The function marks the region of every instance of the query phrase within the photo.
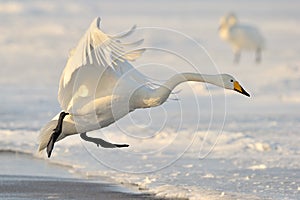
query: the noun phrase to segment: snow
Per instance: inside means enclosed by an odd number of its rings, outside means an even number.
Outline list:
[[[299,145],[300,61],[299,57],[300,45],[298,41],[300,30],[298,24],[300,5],[298,1],[261,1],[255,0],[250,2],[222,1],[213,2],[191,1],[186,2],[174,1],[171,6],[169,1],[134,1],[125,3],[121,1],[89,1],[46,1],[40,2],[0,1],[1,24],[0,29],[0,93],[0,151],[9,150],[31,154],[45,162],[52,162],[66,167],[70,173],[79,174],[84,177],[94,177],[119,183],[131,189],[155,194],[159,197],[198,199],[298,199],[300,193],[299,160],[300,150]],[[190,83],[178,86],[172,100],[157,108],[136,111],[113,125],[102,130],[91,132],[89,136],[98,137],[117,143],[128,143],[131,147],[124,149],[103,149],[82,141],[78,135],[66,138],[56,145],[51,159],[46,159],[45,153],[37,154],[37,138],[40,128],[60,110],[57,100],[57,90],[60,76],[69,53],[95,16],[101,16],[103,28],[110,33],[117,33],[126,30],[134,24],[138,25],[136,37],[145,39],[145,47],[151,47],[142,58],[133,64],[147,75],[156,80],[165,80],[176,72],[191,71],[205,73],[231,73],[252,96],[249,98],[205,84]],[[257,25],[264,35],[267,45],[262,57],[262,63],[256,65],[252,53],[243,53],[239,65],[233,63],[233,56],[229,46],[219,39],[217,30],[220,17],[233,10],[243,22]]]

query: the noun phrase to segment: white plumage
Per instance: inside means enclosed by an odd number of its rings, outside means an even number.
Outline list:
[[[174,88],[179,84],[186,81],[194,81],[211,83],[227,89],[235,90],[248,96],[249,95],[238,83],[232,76],[226,74],[214,75],[206,75],[190,73],[186,73],[178,74],[172,77],[162,85],[155,88],[147,78],[130,64],[129,61],[133,61],[141,56],[145,49],[129,49],[127,48],[141,44],[142,40],[131,43],[123,43],[122,39],[133,33],[136,27],[134,27],[124,34],[113,36],[104,33],[100,28],[100,18],[96,18],[92,23],[85,34],[80,40],[76,48],[71,51],[70,56],[61,77],[58,94],[58,100],[64,112],[70,113],[63,120],[62,130],[56,141],[58,141],[69,135],[76,134],[80,134],[105,127],[113,123],[127,114],[139,108],[147,108],[160,105],[165,102]],[[46,148],[50,139],[53,134],[53,130],[58,123],[59,114],[48,123],[41,129],[39,150]],[[105,146],[110,148],[122,146],[108,143],[105,140]],[[91,141],[85,134],[81,138]]]

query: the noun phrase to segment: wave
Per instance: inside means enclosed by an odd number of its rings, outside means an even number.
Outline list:
[[[2,148],[4,149],[0,149],[0,154],[16,154],[21,155],[32,156],[34,155],[30,152],[24,150],[16,149],[6,148]]]

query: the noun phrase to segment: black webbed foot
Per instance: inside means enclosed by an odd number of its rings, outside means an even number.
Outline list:
[[[54,132],[51,137],[47,145],[47,149],[46,149],[48,157],[49,158],[50,158],[52,151],[54,147],[54,144],[56,140],[55,141],[54,136],[55,132]]]
[[[258,65],[261,61],[261,49],[260,48],[256,50],[256,62]]]
[[[62,126],[64,117],[67,115],[69,115],[69,113],[61,112],[60,114],[56,128],[52,130],[54,131],[47,145],[47,150],[46,148],[47,152],[48,158],[50,158],[55,143],[62,131]]]
[[[114,144],[116,147],[121,148],[125,147],[129,147],[129,145],[127,144]]]
[[[100,146],[104,148],[120,148],[127,147],[130,145],[126,144],[116,144],[110,143],[100,138],[95,138],[87,136],[86,133],[81,133],[80,136],[82,139],[86,141],[95,143],[97,146],[98,147]]]

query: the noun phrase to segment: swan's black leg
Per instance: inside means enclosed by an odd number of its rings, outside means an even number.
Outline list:
[[[259,47],[256,51],[256,63],[260,63],[261,59],[261,50]]]
[[[241,52],[240,51],[236,51],[234,54],[234,63],[237,63],[235,64],[239,63],[241,55]]]
[[[52,151],[54,147],[54,144],[58,138],[62,131],[62,126],[64,117],[67,115],[69,115],[69,113],[61,112],[60,114],[56,128],[52,130],[54,131],[47,145],[47,152],[48,158],[50,158]]]
[[[98,147],[100,146],[104,148],[114,148],[118,147],[117,148],[127,147],[130,145],[126,144],[113,144],[108,142],[104,140],[99,138],[95,138],[87,136],[86,133],[81,133],[80,136],[82,139],[86,141],[95,143]]]

